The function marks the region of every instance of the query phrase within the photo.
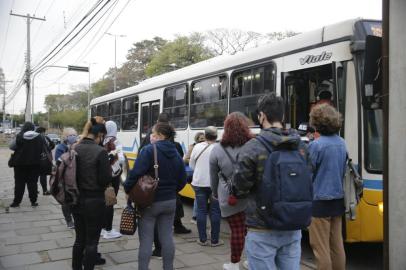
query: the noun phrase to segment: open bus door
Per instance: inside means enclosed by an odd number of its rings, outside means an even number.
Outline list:
[[[141,110],[140,137],[140,142],[142,142],[150,130],[153,126],[157,122],[160,111],[160,101],[158,100],[154,100],[156,101],[151,101],[142,103],[141,106]]]

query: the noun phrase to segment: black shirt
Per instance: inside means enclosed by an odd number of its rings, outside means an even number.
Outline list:
[[[321,218],[328,217],[334,217],[343,215],[345,211],[344,203],[344,199],[335,199],[333,200],[319,200],[313,201],[312,208],[312,216],[315,217]]]

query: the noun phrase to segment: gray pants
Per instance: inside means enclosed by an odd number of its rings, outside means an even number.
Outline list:
[[[165,270],[173,270],[173,264],[175,252],[172,229],[176,207],[176,199],[171,200],[155,202],[148,208],[141,210],[141,218],[139,219],[138,232],[140,244],[138,258],[138,270],[148,270],[150,259],[152,252],[152,245],[154,237],[154,228],[155,222],[158,227],[159,238],[162,246],[163,268]]]

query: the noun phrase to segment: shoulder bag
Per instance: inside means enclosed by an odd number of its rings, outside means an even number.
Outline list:
[[[159,180],[158,169],[159,168],[157,156],[157,149],[156,144],[152,144],[153,146],[154,166],[154,178],[147,174],[139,178],[137,182],[131,190],[129,194],[130,199],[135,203],[137,207],[141,208],[145,208],[149,206],[154,202],[155,192],[158,185]]]
[[[51,175],[52,171],[53,164],[52,161],[52,155],[48,148],[46,140],[43,135],[42,137],[42,151],[41,151],[39,163],[40,173],[41,174]]]

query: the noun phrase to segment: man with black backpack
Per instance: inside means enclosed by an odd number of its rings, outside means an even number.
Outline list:
[[[259,269],[300,270],[301,245],[301,230],[307,227],[311,220],[312,194],[312,180],[305,147],[296,131],[291,129],[287,130],[283,129],[282,123],[284,116],[284,100],[272,93],[259,98],[257,110],[261,131],[259,135],[245,144],[239,152],[238,161],[238,170],[235,174],[233,181],[233,193],[238,198],[248,197],[248,205],[246,211],[246,222],[248,230],[245,245],[249,268],[253,270]]]

